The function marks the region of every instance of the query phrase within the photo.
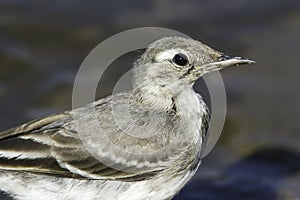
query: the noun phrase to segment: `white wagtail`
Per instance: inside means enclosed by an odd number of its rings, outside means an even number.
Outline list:
[[[0,189],[15,199],[26,200],[71,200],[75,199],[86,200],[165,200],[173,198],[194,175],[200,163],[202,151],[206,141],[206,135],[210,119],[208,109],[201,96],[192,89],[194,82],[205,74],[231,66],[242,64],[250,64],[254,62],[240,57],[229,57],[193,39],[178,37],[166,37],[152,43],[134,64],[133,89],[127,92],[120,93],[104,98],[80,108],[30,122],[15,128],[0,133]]]

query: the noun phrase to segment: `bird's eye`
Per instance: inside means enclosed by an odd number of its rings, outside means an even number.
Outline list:
[[[187,56],[181,53],[176,54],[173,58],[173,61],[176,65],[183,66],[187,65],[189,61],[188,60]]]

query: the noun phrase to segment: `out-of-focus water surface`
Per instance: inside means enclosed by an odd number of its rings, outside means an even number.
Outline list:
[[[300,0],[259,0],[195,1],[161,0],[149,1],[81,1],[77,0],[67,3],[66,1],[2,0],[0,4],[0,129],[3,130],[20,124],[27,121],[71,108],[71,97],[74,78],[81,63],[90,50],[109,36],[128,29],[145,26],[159,26],[178,30],[219,50],[228,54],[245,56],[253,59],[258,63],[250,66],[229,69],[222,72],[227,92],[228,102],[227,120],[221,138],[212,153],[204,159],[194,179],[175,199],[193,200],[220,199],[271,199],[289,200],[300,199],[300,126],[298,113],[300,112],[300,60]],[[109,70],[102,79],[98,97],[108,95],[112,88],[111,80],[116,80],[121,75],[119,70]],[[130,69],[134,55],[115,64],[124,69]],[[200,81],[195,88],[202,91]]]

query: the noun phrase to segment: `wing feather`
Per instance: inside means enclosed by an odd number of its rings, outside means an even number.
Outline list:
[[[54,176],[78,178],[83,179],[105,179],[129,181],[134,181],[148,178],[155,175],[157,171],[151,171],[125,172],[114,169],[102,163],[90,154],[86,149],[76,131],[72,130],[65,130],[64,123],[72,121],[72,116],[68,112],[62,113],[64,114],[55,115],[42,119],[33,121],[12,129],[0,133],[0,169],[5,170],[14,170],[46,174]]]

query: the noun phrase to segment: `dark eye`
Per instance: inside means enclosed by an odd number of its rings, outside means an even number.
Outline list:
[[[173,62],[178,65],[180,66],[184,66],[188,64],[189,61],[188,60],[187,56],[181,53],[176,54],[173,58]]]

